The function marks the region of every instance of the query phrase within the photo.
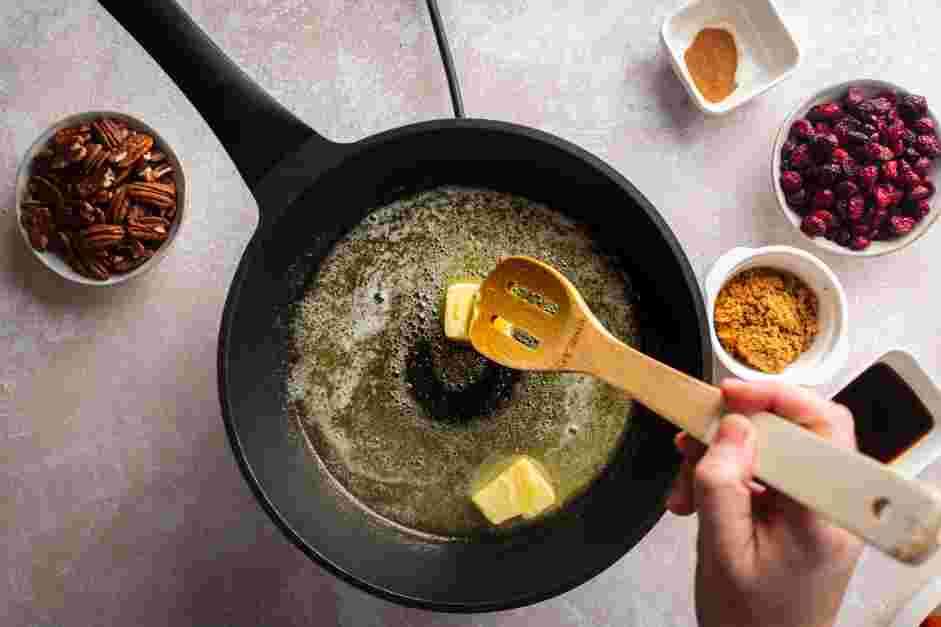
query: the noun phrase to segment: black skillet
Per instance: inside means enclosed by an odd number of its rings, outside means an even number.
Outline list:
[[[468,119],[444,119],[391,130],[351,144],[338,144],[323,138],[268,96],[223,54],[173,0],[101,0],[104,5],[156,59],[210,124],[247,182],[260,208],[260,223],[243,256],[230,289],[221,324],[218,367],[222,413],[235,457],[260,503],[289,540],[324,567],[357,587],[398,603],[443,611],[477,612],[524,606],[570,590],[606,569],[636,544],[663,514],[663,503],[678,464],[672,445],[673,428],[642,408],[636,409],[632,428],[605,474],[577,501],[545,522],[508,536],[487,536],[471,541],[442,542],[379,522],[340,493],[291,424],[285,409],[285,360],[290,348],[284,313],[303,293],[298,274],[313,274],[333,244],[374,208],[412,192],[445,184],[477,186],[515,193],[545,203],[596,230],[598,243],[621,262],[632,280],[642,312],[642,349],[684,372],[709,380],[713,369],[703,302],[695,277],[677,240],[653,206],[621,175],[582,149],[538,130],[500,122]],[[462,117],[459,93],[433,0],[428,2],[448,71],[456,113]]]

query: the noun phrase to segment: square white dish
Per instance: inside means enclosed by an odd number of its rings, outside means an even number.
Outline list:
[[[780,16],[771,0],[694,0],[667,17],[661,30],[661,39],[676,74],[699,109],[710,115],[721,115],[729,112],[781,82],[798,67],[801,55],[799,46]],[[706,100],[696,87],[683,58],[685,52],[699,32],[706,27],[722,28],[732,33],[739,49],[738,86],[732,94],[721,102],[713,103]]]

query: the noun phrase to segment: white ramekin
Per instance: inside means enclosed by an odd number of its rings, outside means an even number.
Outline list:
[[[803,250],[785,246],[768,246],[760,248],[735,248],[721,256],[715,263],[707,275],[704,284],[712,344],[717,358],[735,377],[751,381],[776,381],[809,386],[823,385],[845,366],[848,355],[848,308],[844,290],[835,274],[818,258]],[[724,349],[715,332],[714,311],[716,298],[726,282],[743,271],[758,267],[767,267],[790,273],[804,281],[815,293],[818,299],[819,332],[810,349],[779,374],[764,373],[740,362]]]

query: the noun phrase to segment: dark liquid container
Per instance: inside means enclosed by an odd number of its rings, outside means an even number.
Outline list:
[[[856,436],[860,451],[869,456],[886,463],[892,461],[913,446],[932,429],[934,423],[930,413],[911,388],[891,366],[878,362],[866,370],[835,396],[833,400],[847,406],[854,415]]]

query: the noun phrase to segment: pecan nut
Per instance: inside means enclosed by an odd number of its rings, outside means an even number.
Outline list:
[[[55,236],[55,225],[53,219],[51,210],[47,207],[43,206],[23,206],[22,223],[28,234],[31,243],[36,250],[42,251],[46,250],[50,242],[50,237]]]
[[[110,149],[116,149],[120,147],[128,135],[127,125],[119,120],[108,118],[103,118],[92,123],[92,126],[97,133],[102,143]]]
[[[108,217],[111,222],[115,224],[120,224],[124,222],[127,217],[128,208],[127,187],[123,186],[117,189],[112,196],[109,206],[109,213]]]
[[[100,224],[94,224],[78,232],[82,248],[93,250],[99,250],[108,248],[119,243],[124,239],[125,233],[124,227],[118,225]]]
[[[141,217],[136,220],[128,222],[127,231],[129,236],[134,239],[139,241],[156,242],[162,242],[166,240],[169,234],[169,223],[163,217],[150,216],[146,217]]]
[[[175,187],[168,184],[153,182],[138,182],[127,184],[128,193],[131,198],[153,206],[160,209],[167,209],[176,205],[175,194]]]
[[[154,141],[152,137],[146,134],[140,133],[136,133],[129,136],[125,143],[125,156],[116,164],[120,168],[128,168],[142,158],[144,154],[148,153],[153,145]]]

